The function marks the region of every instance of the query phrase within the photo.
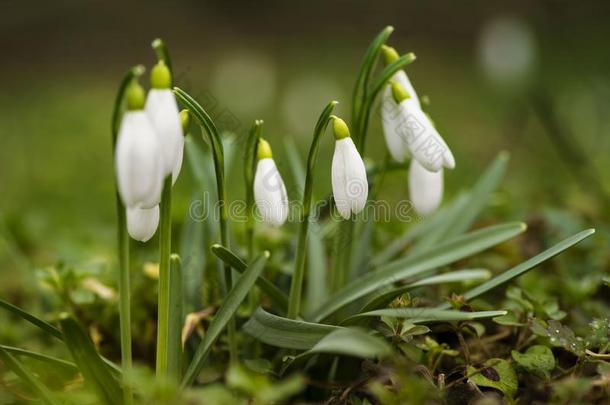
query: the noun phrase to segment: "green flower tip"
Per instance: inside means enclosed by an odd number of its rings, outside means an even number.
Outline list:
[[[127,89],[126,95],[127,103],[127,110],[140,110],[144,108],[145,102],[145,92],[142,86],[135,80],[133,80]]]
[[[257,159],[260,160],[268,158],[272,158],[272,151],[270,146],[268,142],[262,138],[260,138],[259,141],[257,149]]]
[[[185,109],[184,109],[179,112],[183,133],[185,135],[189,132],[190,124],[190,115],[189,110]]]
[[[399,104],[403,101],[410,98],[410,94],[408,92],[402,85],[395,81],[392,81],[391,84],[392,95],[396,103]]]
[[[338,140],[350,137],[350,132],[348,127],[344,120],[338,117],[333,115],[331,117],[333,121],[333,130],[335,139]]]
[[[151,71],[150,79],[152,88],[157,89],[169,89],[171,86],[172,77],[171,79],[171,73],[164,61],[160,60],[153,68]]]
[[[396,61],[400,58],[400,56],[396,50],[395,48],[386,45],[382,45],[381,50],[383,54],[385,64],[388,65]]]

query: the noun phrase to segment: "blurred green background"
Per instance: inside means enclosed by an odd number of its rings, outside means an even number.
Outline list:
[[[349,118],[351,92],[361,59],[372,37],[388,23],[396,28],[389,42],[401,52],[413,51],[419,58],[407,71],[419,93],[430,96],[430,113],[456,156],[457,168],[446,175],[447,197],[470,185],[501,149],[511,152],[511,162],[501,201],[503,215],[509,219],[529,219],[548,207],[571,211],[590,226],[605,221],[609,180],[610,54],[607,50],[609,2],[518,1],[503,5],[487,1],[359,1],[257,2],[159,1],[137,2],[94,1],[25,1],[0,1],[0,85],[0,280],[5,291],[28,277],[26,270],[63,260],[70,263],[104,263],[113,259],[115,244],[112,152],[110,142],[110,119],[116,88],[127,68],[140,62],[148,66],[155,62],[149,43],[156,37],[164,38],[172,54],[177,84],[199,98],[223,128],[242,136],[255,118],[265,119],[265,136],[270,139],[281,171],[288,172],[282,138],[294,137],[304,158],[317,115],[331,98],[341,101],[338,114]],[[174,214],[179,225],[189,204],[192,179],[186,162],[175,195]],[[330,190],[329,172],[332,142],[326,141],[320,155],[318,188],[322,194]],[[369,134],[369,158],[382,160],[385,153],[377,113]],[[383,198],[407,198],[406,173],[391,174]],[[230,199],[243,195],[239,166],[232,168]]]

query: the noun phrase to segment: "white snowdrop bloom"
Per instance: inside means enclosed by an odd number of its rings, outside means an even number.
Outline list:
[[[363,161],[355,145],[350,136],[348,128],[344,121],[337,117],[333,117],[333,130],[336,141],[332,164],[332,187],[335,204],[341,216],[346,219],[350,219],[352,213],[356,214],[362,211],[365,206],[368,195],[368,185],[366,171]]]
[[[116,173],[119,193],[124,205],[129,207],[152,208],[160,202],[163,182],[163,162],[159,143],[147,114],[142,109],[144,102],[144,90],[135,82],[130,87],[127,94],[128,104],[128,110],[123,116],[116,142],[115,159]]]
[[[285,186],[281,176],[273,159],[270,145],[264,139],[260,139],[257,150],[257,163],[254,180],[254,192],[255,202],[264,222],[273,226],[280,226],[285,223],[289,212],[289,207],[287,194]]]
[[[171,82],[171,73],[165,64],[161,60],[151,71],[151,88],[148,94],[146,102],[146,111],[152,123],[160,143],[164,161],[164,177],[172,173],[172,185],[176,181],[181,169],[183,157],[184,141],[182,126],[177,103],[174,95],[170,88]]]
[[[438,171],[442,165],[452,169],[455,165],[455,160],[450,150],[443,139],[438,133],[430,120],[421,108],[420,101],[414,88],[405,72],[400,69],[393,77],[390,83],[384,88],[381,105],[382,124],[384,136],[390,153],[394,160],[401,162],[412,156],[431,171]],[[382,51],[387,66],[397,60],[399,56],[395,49],[384,45]]]
[[[141,242],[145,242],[152,238],[156,231],[159,223],[160,212],[158,204],[152,208],[145,209],[134,207],[129,207],[126,209],[127,225],[127,229],[130,237]]]
[[[443,168],[436,172],[432,172],[425,169],[415,158],[411,162],[409,172],[409,191],[410,199],[416,212],[421,215],[428,215],[435,211],[439,206],[442,200],[443,192]]]
[[[406,146],[413,158],[417,160],[426,170],[437,172],[443,167],[451,169],[455,168],[455,160],[448,146],[438,132],[429,117],[428,117],[400,84],[396,82],[391,82],[391,89],[394,100],[398,105],[400,120],[391,136],[398,136]]]

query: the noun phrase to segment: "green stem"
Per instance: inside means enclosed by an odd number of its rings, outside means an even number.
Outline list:
[[[321,114],[314,131],[312,143],[309,151],[305,184],[302,203],[302,210],[300,218],[300,226],[298,238],[294,272],[292,277],[289,297],[288,318],[296,319],[300,311],[303,278],[304,278],[306,252],[307,246],[307,236],[312,199],[314,171],[316,165],[320,139],[328,124],[333,110],[337,102],[332,100],[326,107]]]
[[[160,243],[159,248],[160,253],[159,268],[158,299],[157,343],[156,361],[156,372],[158,377],[165,377],[169,376],[169,365],[168,361],[169,353],[169,333],[171,285],[170,277],[171,229],[171,200],[172,178],[171,174],[165,178],[160,206],[160,218],[159,239]]]
[[[168,353],[167,368],[169,377],[176,382],[181,382],[182,358],[182,348],[181,335],[183,324],[182,313],[183,309],[182,278],[181,258],[176,254],[170,255],[170,285],[169,312]]]
[[[173,74],[172,64],[170,56],[166,46],[163,40],[157,37],[151,44],[151,46],[155,52],[158,60],[162,60],[169,69],[172,74]]]
[[[224,155],[222,141],[217,129],[211,118],[199,103],[187,93],[179,88],[175,87],[174,92],[177,97],[191,113],[193,117],[197,120],[198,124],[204,128],[203,134],[207,136],[209,144],[212,146],[212,153],[214,161],[220,217],[219,223],[221,240],[222,245],[230,249],[228,233],[228,214],[226,200],[226,193],[224,173]],[[230,358],[233,363],[238,360],[235,319],[232,317],[227,326],[228,334]],[[230,265],[224,263],[224,273],[227,294],[231,289],[232,285],[232,271]]]
[[[130,277],[129,254],[129,238],[127,234],[126,217],[126,212],[118,192],[118,186],[115,182],[115,199],[117,214],[117,239],[119,274],[118,286],[119,292],[120,343],[121,345],[121,360],[123,371],[123,400],[126,405],[133,404],[133,393],[131,387],[127,384],[126,379],[132,368],[132,351],[130,297]],[[123,109],[125,102],[126,91],[129,84],[143,74],[144,70],[144,66],[138,65],[130,69],[124,77],[119,87],[115,101],[111,124],[113,155],[115,148]]]

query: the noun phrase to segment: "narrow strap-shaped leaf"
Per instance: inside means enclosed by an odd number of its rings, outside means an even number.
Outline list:
[[[16,306],[5,301],[0,299],[0,307],[4,308],[16,315],[36,326],[46,333],[61,340],[63,339],[61,331],[52,325],[45,321],[35,316]]]
[[[259,307],[253,315],[244,326],[244,331],[256,339],[272,346],[300,350],[309,350],[325,336],[340,328],[338,327],[329,325],[312,323],[280,317],[269,313]]]
[[[358,314],[344,320],[341,324],[349,325],[363,318],[370,317],[381,317],[408,318],[413,323],[423,323],[472,320],[483,318],[488,318],[505,315],[507,311],[488,311],[470,312],[453,310],[449,310],[433,308],[387,308]]]
[[[30,386],[30,387],[40,398],[45,404],[54,405],[59,405],[60,403],[54,399],[51,393],[45,385],[43,384],[22,365],[20,361],[11,355],[7,350],[0,346],[0,360],[5,363],[6,367],[12,371]]]
[[[182,266],[180,258],[176,253],[170,256],[170,299],[169,306],[170,310],[169,323],[167,366],[168,374],[172,380],[178,382],[181,380],[182,360],[182,350],[181,333],[183,326],[183,295]]]
[[[90,338],[84,331],[74,318],[64,314],[60,322],[66,344],[74,360],[85,380],[97,393],[100,401],[111,405],[123,403],[122,391],[118,382],[112,375],[108,366],[99,355],[94,346]]]
[[[426,285],[431,285],[458,282],[481,280],[489,279],[491,274],[488,270],[482,269],[466,269],[433,276],[419,280],[401,287],[393,289],[384,293],[383,292],[375,297],[364,306],[360,312],[369,312],[386,306],[397,297],[414,288]]]
[[[283,310],[286,311],[288,304],[288,299],[286,295],[271,282],[262,276],[259,276],[256,281],[256,285],[260,287],[262,291],[268,295],[271,300]],[[223,246],[218,244],[213,244],[210,250],[220,259],[231,266],[234,269],[240,273],[244,273],[247,269],[247,264],[240,258],[232,252]]]
[[[53,366],[63,368],[70,372],[77,372],[78,370],[75,364],[55,357],[50,356],[40,353],[16,347],[8,346],[4,345],[0,345],[0,347],[13,355],[19,356],[23,356],[38,360],[39,361],[45,362]]]
[[[449,264],[467,257],[512,238],[525,230],[526,226],[522,223],[509,223],[490,227],[471,232],[439,245],[414,257],[397,260],[379,268],[355,280],[334,295],[327,301],[313,318],[313,322],[319,322],[331,316],[338,310],[380,288],[401,280],[418,275]]]
[[[373,336],[360,329],[354,328],[340,328],[330,333],[324,337],[309,350],[295,357],[288,363],[283,366],[282,374],[291,367],[296,365],[316,354],[331,354],[355,357],[360,358],[384,358],[389,357],[392,353],[392,349],[390,345],[381,338]]]
[[[184,388],[192,383],[200,371],[213,345],[216,341],[225,327],[229,322],[252,287],[263,270],[269,256],[269,252],[265,251],[252,263],[248,267],[228,293],[209,326],[204,338],[197,350],[192,361],[187,370],[182,382],[182,388]]]
[[[595,233],[595,229],[587,229],[567,238],[550,248],[505,272],[478,286],[470,290],[463,295],[466,300],[471,300],[515,278],[520,276],[535,267],[559,254]],[[446,303],[438,308],[448,308],[450,304]]]

